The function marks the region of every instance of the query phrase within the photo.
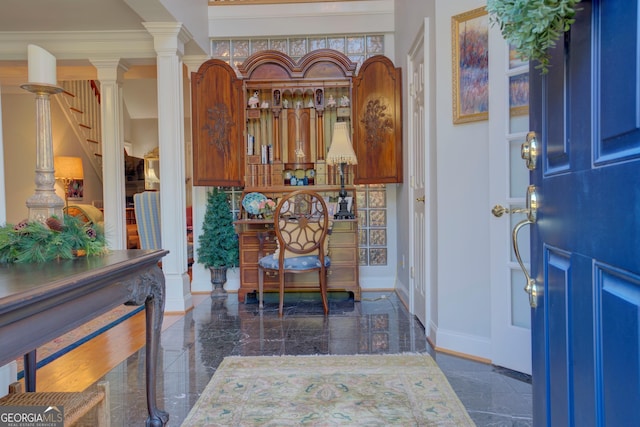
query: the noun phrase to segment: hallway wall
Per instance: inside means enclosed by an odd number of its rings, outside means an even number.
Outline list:
[[[452,68],[451,17],[487,4],[481,0],[460,0],[453,2],[414,0],[395,0],[395,12],[396,30],[396,64],[406,68],[407,54],[425,17],[431,17],[433,64],[431,71],[433,92],[431,121],[436,144],[434,182],[438,183],[434,193],[426,195],[436,205],[437,219],[437,270],[434,283],[430,284],[433,299],[428,306],[428,335],[437,347],[485,358],[490,358],[491,322],[488,237],[489,222],[488,153],[488,121],[454,125],[452,115]],[[409,211],[399,208],[398,258],[409,255],[407,230],[401,224],[409,224]],[[408,206],[409,187],[405,185],[398,191],[397,206]],[[408,288],[409,280],[408,271],[399,270],[399,285]],[[408,111],[405,97],[404,111]],[[405,147],[407,135],[404,131]]]

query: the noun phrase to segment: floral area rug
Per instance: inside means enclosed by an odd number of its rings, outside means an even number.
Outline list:
[[[121,305],[102,315],[59,337],[37,349],[36,353],[37,365],[37,369],[42,367],[83,344],[100,334],[110,329],[144,309],[144,305],[138,306],[131,306]],[[24,374],[23,357],[17,360],[18,379],[24,378]]]
[[[236,357],[226,357],[183,423],[182,427],[223,426],[271,426],[275,427],[296,426],[476,426],[434,360],[428,354],[400,354],[396,355]]]

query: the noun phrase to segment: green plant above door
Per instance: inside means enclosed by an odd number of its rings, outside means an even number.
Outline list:
[[[487,8],[491,22],[499,27],[503,36],[515,49],[521,59],[538,62],[537,68],[544,74],[548,72],[549,64],[549,55],[548,51],[564,33],[568,31],[575,20],[576,5],[581,0],[487,0]]]

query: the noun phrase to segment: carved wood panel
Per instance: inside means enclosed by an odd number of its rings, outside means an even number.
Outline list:
[[[353,144],[358,160],[354,184],[403,183],[402,132],[402,94],[401,69],[395,67],[389,59],[383,56],[375,56],[366,60],[361,67],[357,76],[353,80]]]
[[[212,59],[202,64],[197,73],[192,73],[191,86],[192,84],[193,164],[194,186],[244,186],[244,103],[242,81],[236,77],[235,71],[223,61]]]

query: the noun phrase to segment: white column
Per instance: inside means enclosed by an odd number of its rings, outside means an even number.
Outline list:
[[[193,306],[187,267],[186,204],[185,199],[185,163],[183,70],[182,57],[184,53],[184,44],[192,38],[181,23],[159,23],[143,23],[154,39],[154,45],[157,55],[158,121],[160,169],[161,234],[163,248],[170,251],[162,260],[166,284],[165,310],[169,312],[184,312]]]
[[[105,232],[108,244],[111,249],[127,249],[126,235],[124,165],[124,145],[123,96],[122,92],[123,76],[127,69],[118,58],[110,60],[90,60],[97,70],[97,77],[100,82],[101,100],[102,148],[103,195],[104,203]]]

